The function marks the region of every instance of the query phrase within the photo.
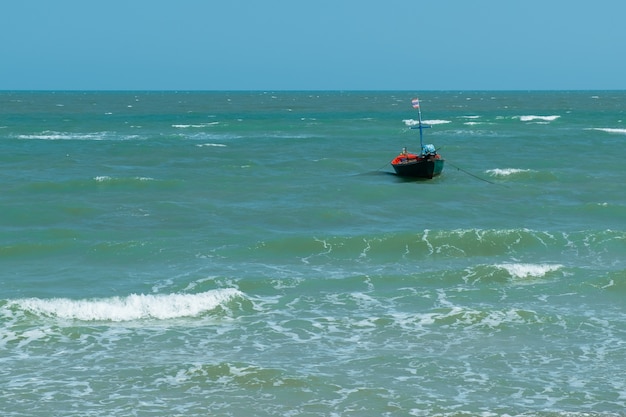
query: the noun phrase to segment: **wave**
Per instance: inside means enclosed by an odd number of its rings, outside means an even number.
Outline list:
[[[512,278],[540,278],[551,272],[557,271],[563,267],[563,265],[557,264],[541,264],[519,263],[504,263],[495,265],[496,268],[506,271]]]
[[[138,181],[142,182],[147,181],[154,181],[154,178],[148,177],[144,177],[122,178],[115,178],[108,176],[97,176],[93,178],[96,182],[119,182]]]
[[[195,146],[200,147],[227,147],[227,145],[218,143],[205,143],[203,144],[198,144]]]
[[[515,174],[528,173],[533,172],[533,170],[527,169],[505,168],[501,169],[499,168],[495,168],[497,169],[492,169],[485,171],[488,174],[494,176],[510,176]]]
[[[435,259],[442,260],[464,259],[476,257],[500,257],[504,263],[513,258],[518,262],[540,263],[549,260],[555,263],[562,263],[574,253],[579,259],[584,258],[596,263],[615,258],[615,254],[622,250],[625,237],[624,232],[608,230],[599,231],[557,232],[540,231],[524,229],[471,229],[411,231],[369,236],[311,238],[305,237],[292,237],[260,242],[245,255],[249,260],[263,263],[276,259],[283,260],[287,258],[296,259],[312,267],[319,264],[326,265],[331,261],[349,260],[360,263],[368,263],[375,262],[380,265],[415,260]],[[541,262],[536,262],[537,256],[541,256]]]
[[[440,120],[435,119],[431,120],[423,120],[422,123],[425,124],[432,125],[447,124],[452,122],[448,120]],[[418,125],[419,121],[417,120],[411,119],[410,119],[403,120],[406,126],[414,126]]]
[[[555,280],[559,280],[571,275],[575,271],[575,267],[567,267],[563,264],[551,260],[546,262],[519,262],[515,260],[498,263],[481,263],[466,267],[463,271],[462,275],[458,275],[458,271],[450,271],[446,281],[453,282],[461,278],[464,282],[473,284],[479,282],[486,283],[509,284],[517,285],[534,284]]]
[[[590,128],[585,130],[592,130],[601,131],[606,133],[615,134],[626,134],[626,129],[624,128]]]
[[[184,129],[191,128],[201,128],[213,126],[217,125],[221,122],[208,122],[210,123],[190,124],[175,124],[171,126],[174,128]]]
[[[64,192],[76,193],[109,187],[133,189],[161,189],[170,188],[179,184],[179,180],[171,179],[162,180],[146,176],[124,177],[114,177],[106,175],[100,175],[90,178],[83,178],[57,182],[47,181],[39,181],[24,185],[24,189],[37,193]]]
[[[524,115],[520,116],[517,116],[513,118],[518,118],[523,122],[534,122],[538,120],[538,121],[545,122],[550,122],[555,120],[561,117],[560,115],[540,116],[538,115]]]
[[[90,141],[117,140],[131,140],[141,138],[137,135],[120,135],[114,132],[95,132],[89,133],[69,132],[44,131],[43,132],[30,134],[24,134],[16,135],[17,139],[26,140],[43,140],[60,141],[67,140]]]
[[[151,295],[135,294],[125,297],[117,297],[98,299],[75,300],[64,298],[47,299],[31,298],[9,300],[7,304],[8,308],[16,308],[40,316],[50,316],[63,319],[86,321],[105,321],[120,322],[150,319],[165,320],[186,317],[196,317],[213,310],[238,297],[243,297],[243,293],[235,289],[218,289],[196,294],[181,294]]]
[[[464,122],[463,124],[467,126],[474,126],[481,125],[492,124],[494,123],[479,122],[471,121],[469,122]]]
[[[527,325],[538,324],[551,319],[540,316],[536,311],[513,308],[502,310],[484,310],[448,305],[446,301],[443,306],[433,313],[423,313],[408,317],[403,320],[396,319],[396,320],[413,322],[419,326],[431,326],[461,328],[465,331],[475,328],[487,328],[495,330],[514,325],[526,324]]]

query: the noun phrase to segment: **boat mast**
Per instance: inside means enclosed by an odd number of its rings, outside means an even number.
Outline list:
[[[423,151],[423,129],[425,128],[429,128],[432,126],[428,125],[424,125],[422,122],[421,112],[419,100],[420,99],[416,98],[411,101],[413,102],[412,103],[413,107],[417,109],[418,113],[418,126],[416,127],[410,127],[413,129],[417,128],[419,129],[420,137],[420,155]]]

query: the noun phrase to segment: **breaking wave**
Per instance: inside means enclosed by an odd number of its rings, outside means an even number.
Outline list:
[[[113,183],[117,182],[138,181],[142,182],[147,181],[154,181],[154,178],[148,177],[144,177],[122,178],[115,178],[108,176],[97,176],[93,178],[93,180],[100,183]]]
[[[622,134],[626,135],[626,129],[624,128],[591,128],[587,130],[592,130],[601,131],[606,133],[615,134]]]
[[[121,135],[115,132],[107,132],[109,131],[87,133],[75,132],[44,131],[39,133],[25,134],[16,135],[17,139],[26,140],[39,140],[62,141],[76,140],[79,141],[94,141],[117,140],[129,140],[140,139],[141,137],[137,135]]]
[[[532,172],[532,170],[528,169],[505,168],[499,169],[501,168],[497,168],[495,169],[491,169],[486,171],[487,174],[494,176],[498,176],[502,177],[514,175],[514,174],[527,173]]]
[[[555,120],[561,117],[562,116],[556,115],[543,116],[535,115],[523,115],[521,116],[517,116],[514,118],[519,118],[520,121],[525,122],[550,122]]]
[[[550,272],[557,271],[563,267],[563,265],[557,264],[539,264],[517,263],[504,263],[496,265],[496,268],[504,270],[513,278],[528,278],[532,277],[537,278],[543,277]]]
[[[181,129],[196,128],[202,128],[207,127],[214,126],[219,124],[219,122],[208,122],[210,123],[190,124],[176,124],[172,125],[172,127]]]
[[[424,125],[425,124],[432,125],[447,124],[452,122],[448,120],[423,120]],[[416,126],[419,122],[418,120],[410,119],[405,119],[407,120],[403,120],[406,126]]]
[[[75,300],[64,298],[43,299],[37,298],[30,298],[11,300],[6,305],[10,308],[15,308],[29,312],[36,315],[83,321],[105,321],[120,322],[149,319],[165,320],[186,317],[195,317],[211,311],[238,297],[242,297],[243,293],[235,289],[217,289],[197,294],[178,294],[156,295],[133,294],[125,297],[115,297],[99,299],[93,299]]]

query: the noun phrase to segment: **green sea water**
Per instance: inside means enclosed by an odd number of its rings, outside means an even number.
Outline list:
[[[626,265],[626,92],[0,92],[0,408],[6,416],[565,416],[622,416],[626,405]],[[426,143],[433,143],[447,162],[442,175],[431,180],[407,180],[395,176],[389,163],[403,147],[419,150],[411,99],[420,97]]]

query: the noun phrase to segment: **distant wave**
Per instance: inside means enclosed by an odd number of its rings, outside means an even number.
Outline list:
[[[422,120],[423,124],[433,125],[446,124],[451,123],[451,121],[447,120],[438,120],[434,119],[436,120]],[[407,125],[405,126],[415,126],[420,122],[417,120],[411,119],[407,119],[402,121]]]
[[[508,176],[521,173],[526,173],[533,172],[532,170],[528,169],[505,168],[501,169],[499,168],[495,168],[497,169],[492,169],[485,171],[486,173],[491,175],[494,176]]]
[[[622,134],[626,134],[626,128],[591,128],[586,130],[593,130],[600,131],[608,133]]]
[[[43,133],[31,134],[27,134],[17,135],[18,139],[33,140],[104,140],[105,133],[89,133],[85,134],[81,133],[74,133],[52,132],[41,132]]]
[[[23,134],[17,135],[17,139],[28,140],[72,140],[91,141],[114,140],[131,140],[140,138],[140,136],[134,135],[120,135],[114,132],[94,132],[90,133],[68,132],[44,131],[43,132],[30,134]]]
[[[217,143],[205,143],[203,144],[198,144],[195,146],[200,147],[225,147],[228,145]]]
[[[523,115],[521,116],[517,116],[514,118],[518,118],[523,122],[534,122],[538,120],[544,122],[550,122],[555,120],[561,117],[562,116],[556,115],[545,116],[531,115]]]
[[[482,121],[484,120],[478,120],[483,118],[482,117],[477,115],[466,115],[464,116],[459,116],[459,119],[465,120],[463,122],[464,125],[469,126],[482,125],[489,124],[493,124],[492,122]]]
[[[48,299],[32,298],[9,300],[8,307],[17,308],[38,315],[85,321],[108,321],[119,322],[146,319],[157,319],[162,320],[186,317],[194,317],[210,311],[227,302],[243,295],[240,291],[233,289],[218,289],[196,294],[138,295],[134,294],[126,297],[116,297],[100,299],[73,300],[64,298]]]
[[[220,123],[218,122],[208,122],[210,123],[190,124],[175,124],[171,127],[183,129],[192,128],[202,128],[217,125]]]
[[[154,178],[148,177],[133,177],[132,179],[124,178],[115,178],[108,176],[97,176],[93,178],[96,182],[127,182],[132,180],[137,181],[154,181]]]

